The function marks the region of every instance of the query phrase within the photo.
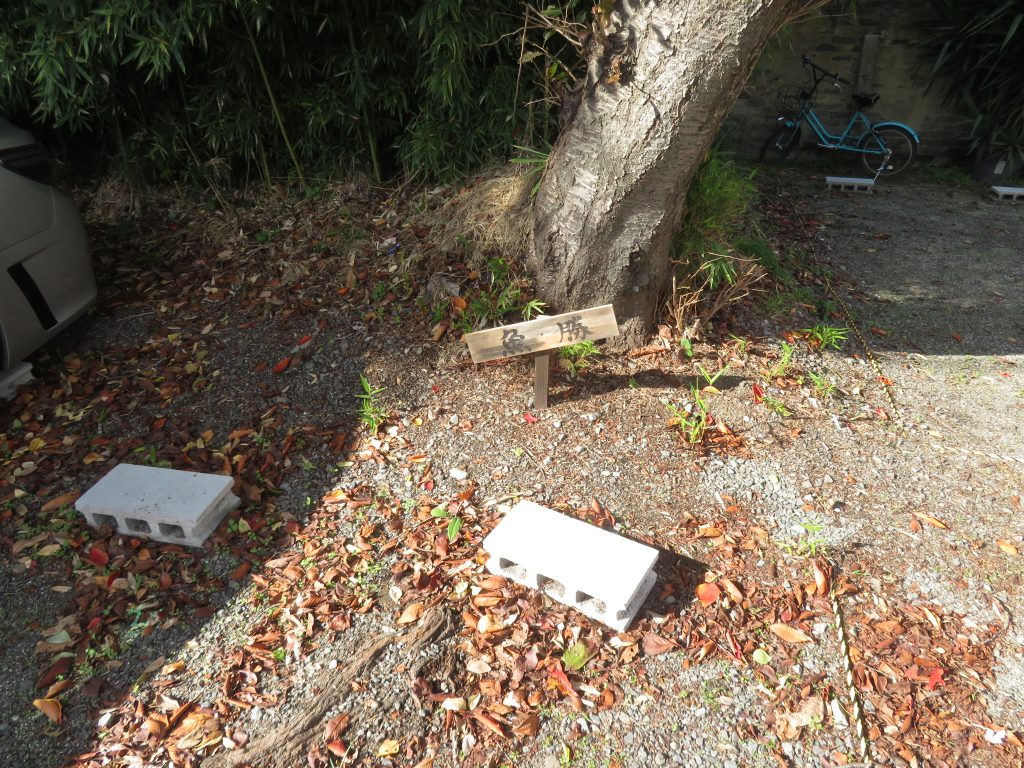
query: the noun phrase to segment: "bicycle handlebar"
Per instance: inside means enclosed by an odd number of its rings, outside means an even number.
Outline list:
[[[830,73],[817,65],[813,62],[813,58],[805,54],[801,56],[802,66],[810,66],[812,69],[822,73],[822,75],[831,79],[834,81],[848,85],[852,84],[849,81],[842,77],[837,73]]]

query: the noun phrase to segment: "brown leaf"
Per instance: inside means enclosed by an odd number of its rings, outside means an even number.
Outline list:
[[[518,736],[523,737],[530,737],[534,736],[539,732],[540,722],[538,715],[532,712],[525,715],[513,728],[513,733]]]
[[[325,726],[324,735],[324,740],[329,742],[337,739],[347,728],[350,721],[350,717],[348,713],[342,713],[328,720]]]
[[[425,607],[423,603],[412,603],[405,608],[397,622],[400,625],[408,624],[416,622],[422,614]]]
[[[486,713],[474,710],[471,714],[480,724],[500,737],[504,738],[506,735],[500,723],[492,717]]]
[[[784,641],[790,643],[803,643],[812,642],[812,640],[807,634],[800,630],[781,623],[775,623],[769,627],[772,632]]]
[[[818,561],[814,561],[813,568],[816,589],[818,595],[825,596],[828,594],[830,587],[830,568],[826,565],[822,566]]]
[[[945,529],[948,527],[942,521],[930,515],[915,511],[913,514],[922,521],[937,528]]]
[[[1019,552],[1017,547],[1009,540],[1001,539],[996,541],[996,544],[999,549],[1005,553],[1012,556],[1017,556]]]
[[[61,704],[57,699],[47,698],[33,700],[32,705],[39,710],[49,719],[56,724],[62,721],[62,708]]]
[[[644,653],[649,656],[655,656],[672,650],[676,645],[670,640],[654,633],[647,633],[644,637],[642,643]]]
[[[721,579],[720,582],[733,602],[738,605],[743,604],[744,596],[738,585],[730,579]]]
[[[71,678],[67,678],[57,682],[48,687],[43,699],[52,699],[65,690],[75,684],[75,680]]]
[[[715,583],[705,582],[699,585],[696,590],[696,594],[701,603],[705,606],[709,606],[718,600],[721,594],[719,587]],[[645,639],[645,652],[646,650],[646,637]]]
[[[229,575],[232,580],[237,581],[242,579],[249,571],[251,566],[248,561],[244,561],[234,568]]]
[[[40,510],[41,514],[45,514],[65,506],[69,506],[76,501],[80,494],[77,492],[72,492],[57,497],[44,504]]]

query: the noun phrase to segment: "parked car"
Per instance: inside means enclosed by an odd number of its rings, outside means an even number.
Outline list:
[[[45,148],[29,133],[0,118],[0,374],[12,368],[71,323],[95,302],[97,289],[83,223],[73,202],[54,187],[54,165]]]

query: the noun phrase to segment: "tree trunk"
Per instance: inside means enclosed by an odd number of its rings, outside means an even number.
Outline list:
[[[578,105],[551,152],[533,211],[532,252],[541,298],[559,312],[612,302],[626,341],[631,346],[642,342],[651,329],[670,276],[669,248],[681,220],[687,190],[768,38],[782,25],[795,0],[650,0],[618,3],[606,28],[592,36],[587,77]]]

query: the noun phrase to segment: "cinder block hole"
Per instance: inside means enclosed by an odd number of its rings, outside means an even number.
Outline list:
[[[151,532],[151,526],[147,521],[139,519],[126,518],[125,522],[128,529],[132,532],[150,534]]]
[[[538,574],[537,579],[537,585],[538,589],[558,598],[563,598],[566,591],[564,585],[558,581]]]
[[[183,528],[178,525],[159,523],[158,527],[161,534],[168,537],[174,538],[185,539],[185,534]]]
[[[95,524],[97,528],[110,527],[116,530],[118,528],[118,524],[117,520],[114,516],[102,514],[94,514],[93,517]]]
[[[577,591],[575,601],[579,606],[590,608],[602,614],[606,612],[607,606],[605,602],[589,594],[582,591]]]
[[[525,581],[527,576],[527,571],[524,567],[509,559],[499,557],[498,561],[499,569],[504,573],[508,575],[512,578],[521,581]]]

